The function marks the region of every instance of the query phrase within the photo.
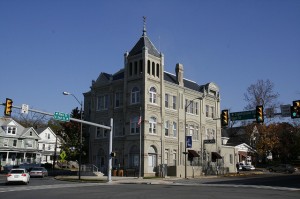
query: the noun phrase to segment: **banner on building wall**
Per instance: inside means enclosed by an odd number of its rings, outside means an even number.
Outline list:
[[[192,148],[192,136],[186,136],[186,148]]]

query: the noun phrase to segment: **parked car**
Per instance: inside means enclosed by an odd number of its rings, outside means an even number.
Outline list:
[[[267,170],[269,170],[271,172],[283,172],[290,173],[294,173],[296,170],[292,165],[288,164],[277,164],[279,165],[274,165],[267,168]]]
[[[16,169],[11,169],[7,175],[6,185],[7,184],[15,182],[20,182],[26,184],[28,184],[30,179],[30,176],[27,170],[23,168],[14,168]]]
[[[48,172],[47,169],[46,169],[43,167],[35,167],[31,169],[29,174],[30,174],[31,177],[43,177],[41,178],[48,176]]]
[[[255,170],[255,167],[252,165],[242,165],[242,170],[247,171],[251,171]]]

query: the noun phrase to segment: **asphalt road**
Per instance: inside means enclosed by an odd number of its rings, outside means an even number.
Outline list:
[[[51,199],[56,198],[73,199],[120,198],[124,199],[141,198],[143,199],[164,198],[180,199],[185,198],[212,198],[249,199],[247,198],[279,199],[300,198],[300,174],[289,175],[285,174],[269,174],[269,175],[234,177],[210,178],[188,179],[175,180],[173,184],[168,185],[164,184],[157,185],[149,184],[119,184],[97,183],[83,183],[59,181],[51,177],[41,178],[32,178],[29,185],[5,185],[5,177],[0,175],[0,198],[19,199],[36,198]]]
[[[64,186],[60,188],[32,189],[29,186],[25,189],[20,188],[7,192],[0,193],[1,198],[19,199],[36,198],[51,199],[55,198],[72,199],[114,199],[118,198],[125,199],[142,198],[142,199],[165,198],[179,199],[188,198],[190,199],[195,198],[199,198],[238,199],[261,199],[286,199],[299,198],[300,193],[296,191],[287,191],[251,188],[231,187],[190,186],[178,185],[163,185],[129,184],[117,185],[98,184],[88,185],[83,186],[68,187]]]

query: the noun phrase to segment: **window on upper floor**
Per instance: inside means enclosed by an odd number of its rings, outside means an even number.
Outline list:
[[[114,122],[114,129],[113,127],[114,135],[115,137],[119,137],[124,135],[123,122],[121,121],[118,121]]]
[[[129,65],[129,76],[132,76],[133,74],[133,67],[131,62]]]
[[[206,136],[205,136],[207,140],[210,140],[215,139],[215,130],[210,128],[209,127],[206,131]]]
[[[51,145],[49,144],[48,146],[48,150],[51,150]]]
[[[5,138],[3,141],[3,145],[4,147],[8,147],[9,139]]]
[[[106,138],[109,132],[109,130],[104,128],[98,127],[96,127],[96,134],[95,138],[98,139],[102,138]],[[108,126],[103,123],[103,122],[100,123],[101,125]]]
[[[156,76],[159,77],[159,64],[156,64]]]
[[[142,74],[143,72],[143,60],[140,60],[139,63],[139,73]]]
[[[31,130],[29,133],[29,136],[32,136],[33,134]]]
[[[31,140],[27,140],[26,144],[27,146],[27,148],[33,148],[33,141]]]
[[[209,105],[206,105],[206,117],[209,117]]]
[[[155,76],[155,64],[156,63],[152,62],[152,75]]]
[[[169,132],[170,134],[169,129],[169,121],[167,121],[169,120],[165,121],[165,136],[169,137]]]
[[[156,118],[155,117],[151,117],[149,120],[149,133],[152,134],[156,134],[156,124],[157,126]]]
[[[134,74],[137,75],[138,73],[138,62],[136,60],[134,63]]]
[[[215,118],[215,107],[211,106],[210,109],[211,107],[211,118]]]
[[[45,150],[45,144],[42,145],[42,150]]]
[[[177,137],[177,123],[175,122],[173,122],[173,137]]]
[[[50,132],[48,135],[48,139],[50,139]]]
[[[17,140],[13,140],[13,147],[17,147]]]
[[[15,127],[9,126],[7,129],[7,134],[14,135],[16,135],[17,128]]]
[[[198,126],[195,126],[192,136],[192,139],[195,140],[199,140],[199,130]]]
[[[206,117],[211,118],[215,118],[215,107],[213,106],[206,105]]]
[[[130,134],[139,134],[140,132],[139,117],[137,116],[132,118],[131,117],[130,124]]]
[[[168,108],[169,108],[169,94],[165,94],[165,107]]]
[[[100,95],[102,96],[98,96],[97,99],[97,111],[108,110],[109,106],[109,96],[107,95]]]
[[[156,104],[156,98],[157,94],[156,93],[156,89],[153,87],[151,87],[149,92],[150,96],[149,101],[151,103]]]
[[[136,104],[140,102],[140,92],[139,88],[135,87],[134,87],[131,92],[131,104]]]
[[[199,114],[198,107],[199,104],[197,104],[199,103],[194,101],[188,100],[186,98],[185,103],[185,107],[187,107],[187,113],[189,113],[197,115]]]
[[[171,107],[175,110],[176,110],[177,106],[176,107],[177,100],[176,96],[173,96],[173,102],[172,100],[173,106]]]
[[[123,92],[116,92],[115,95],[115,107],[118,108],[123,106]]]
[[[150,60],[148,60],[147,63],[147,72],[150,76],[151,69]]]

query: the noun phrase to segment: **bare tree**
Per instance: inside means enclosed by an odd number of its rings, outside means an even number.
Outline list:
[[[245,110],[249,110],[254,109],[258,105],[262,105],[266,108],[270,108],[273,109],[279,106],[279,102],[277,100],[279,96],[279,93],[275,92],[274,89],[274,85],[271,81],[267,79],[266,81],[262,80],[258,80],[255,84],[251,84],[247,89],[247,91],[244,95],[244,100],[248,103],[245,108]]]
[[[46,116],[46,115],[38,113],[30,112],[27,114],[17,113],[17,114],[13,119],[23,126],[27,128],[28,127],[32,127],[36,129],[39,128],[48,126],[47,125],[48,120]]]

